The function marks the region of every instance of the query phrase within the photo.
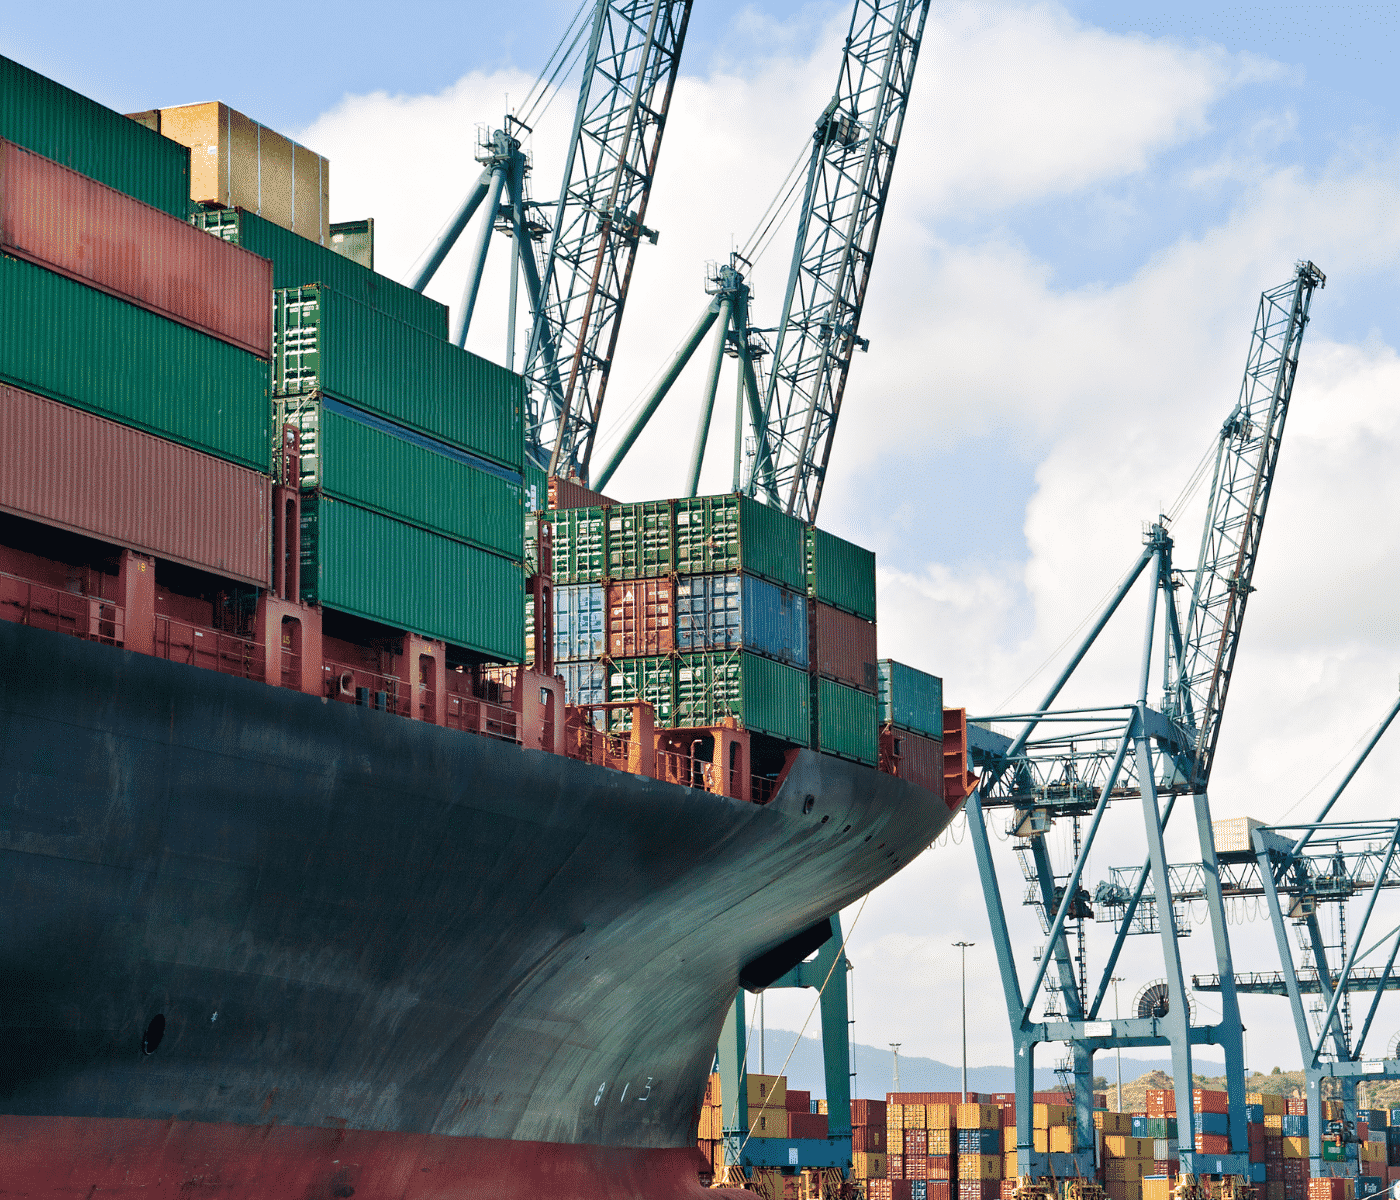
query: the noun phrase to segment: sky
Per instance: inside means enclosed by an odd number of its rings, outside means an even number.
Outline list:
[[[946,700],[984,718],[1035,703],[1066,643],[1140,551],[1142,526],[1173,502],[1236,398],[1258,297],[1309,258],[1328,275],[1313,307],[1212,783],[1213,813],[1279,821],[1309,818],[1397,693],[1400,409],[1400,91],[1394,84],[1400,6],[1068,3],[936,3],[929,19],[861,330],[871,347],[853,366],[821,511],[821,524],[878,552],[881,653],[944,676]],[[332,220],[375,217],[378,269],[402,279],[476,176],[476,132],[527,93],[575,5],[404,4],[388,19],[365,3],[325,9],[245,2],[235,22],[171,22],[163,5],[67,5],[62,39],[39,6],[11,6],[0,18],[0,50],[124,112],[218,97],[330,157]],[[705,269],[746,238],[804,145],[833,85],[848,11],[844,4],[699,2],[693,17],[647,222],[661,238],[641,251],[599,440],[608,448],[652,378],[705,305]],[[959,940],[968,940],[969,1057],[974,1066],[1009,1063],[1009,1037],[976,867],[960,821],[934,847],[844,915],[859,1041],[952,1063],[958,1034]],[[608,490],[624,501],[677,493],[697,418],[700,362],[678,384]],[[1135,598],[1086,663],[1077,695],[1105,703],[1131,701],[1142,608]],[[1248,1065],[1296,1067],[1300,1058],[1285,1000],[1244,1000]],[[1400,733],[1391,732],[1338,804],[1337,817],[1394,816]],[[567,86],[530,138],[537,198],[556,189],[572,103]],[[503,242],[497,242],[468,346],[500,362],[505,354]],[[997,827],[997,870],[1024,977],[1041,933],[1022,901],[1019,866]],[[1135,804],[1112,809],[1086,877],[1142,860],[1141,816]],[[1237,968],[1277,969],[1267,923],[1256,904],[1232,913]],[[722,381],[701,490],[728,488],[733,385]],[[755,321],[775,322],[791,233],[754,266]],[[1120,968],[1123,1007],[1163,969],[1155,940],[1132,938]],[[768,1028],[802,1028],[813,997],[775,993],[766,1000]],[[1174,524],[1179,563],[1195,560],[1204,496]],[[461,297],[464,252],[455,252],[428,290],[454,307]],[[1211,971],[1208,933],[1199,925],[1181,943],[1187,971]],[[1378,1052],[1400,1027],[1400,994],[1385,997],[1370,1045]],[[1382,896],[1374,935],[1400,922],[1398,898]],[[1090,927],[1089,959],[1100,964],[1111,925]],[[1184,825],[1169,832],[1174,859],[1194,853]],[[1060,870],[1067,869],[1069,829],[1050,834]]]

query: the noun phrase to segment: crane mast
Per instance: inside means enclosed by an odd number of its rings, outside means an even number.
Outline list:
[[[1168,698],[1169,715],[1180,725],[1194,732],[1194,754],[1190,774],[1192,790],[1203,790],[1208,783],[1273,480],[1313,292],[1325,285],[1325,276],[1310,262],[1298,263],[1293,280],[1261,296],[1239,399],[1221,429],[1208,508],[1185,628],[1184,649],[1174,695]]]
[[[763,452],[750,470],[749,494],[761,483],[770,502],[807,521],[815,520],[853,351],[867,348],[858,328],[930,0],[856,0],[834,97],[819,119],[814,135],[797,238],[763,408],[765,429],[754,430]]]
[[[586,64],[526,361],[528,383],[527,452],[552,474],[586,478],[638,246],[643,236],[654,243],[657,235],[643,224],[691,7],[690,0],[598,0]]]

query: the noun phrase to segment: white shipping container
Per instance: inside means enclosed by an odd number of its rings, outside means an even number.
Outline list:
[[[1254,830],[1263,826],[1265,822],[1247,817],[1221,820],[1213,822],[1213,836],[1217,853],[1253,853],[1252,834]]]

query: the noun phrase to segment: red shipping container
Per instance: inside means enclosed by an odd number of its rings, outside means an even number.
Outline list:
[[[1329,1177],[1312,1178],[1309,1183],[1308,1195],[1310,1200],[1347,1200],[1347,1178],[1333,1176]]]
[[[1001,1182],[1001,1200],[1014,1200],[1015,1192],[1019,1182],[1017,1179],[1003,1179]]]
[[[889,1179],[903,1179],[904,1175],[903,1164],[903,1155],[900,1153],[892,1153],[887,1155],[886,1165],[887,1164],[886,1174]]]
[[[929,1155],[926,1160],[926,1177],[930,1180],[951,1180],[956,1178],[955,1164],[956,1160],[952,1155]]]
[[[0,384],[0,460],[7,464],[0,474],[0,509],[260,587],[270,582],[271,483],[268,476],[16,388]]]
[[[886,728],[881,731],[879,746],[879,770],[914,783],[940,798],[944,797],[944,754],[942,742],[905,731]]]
[[[804,1090],[788,1089],[785,1095],[785,1106],[788,1112],[793,1113],[811,1114],[811,1095],[810,1090]]]
[[[982,1093],[968,1092],[964,1101],[964,1093],[958,1091],[944,1092],[888,1092],[886,1098],[889,1103],[912,1104],[941,1104],[980,1103],[990,1102]]]
[[[851,1101],[852,1124],[856,1127],[869,1126],[879,1126],[882,1130],[886,1123],[886,1102],[881,1100],[863,1099],[856,1099]]]
[[[574,481],[551,476],[548,481],[548,508],[552,510],[607,506],[617,504],[617,502]]]
[[[957,1187],[959,1200],[1000,1200],[1001,1180],[982,1180],[959,1180]]]
[[[1146,1094],[1146,1116],[1151,1117],[1176,1117],[1176,1107],[1175,1094],[1173,1090],[1155,1089],[1147,1089]]]
[[[609,653],[612,658],[660,656],[670,654],[674,648],[674,590],[670,579],[632,581],[609,585],[607,599],[608,607],[607,628]]]
[[[1307,1102],[1305,1098],[1298,1097],[1286,1099],[1286,1111],[1287,1115],[1307,1115]]]
[[[865,1181],[868,1200],[891,1200],[892,1191],[891,1182],[888,1178],[870,1178]]]
[[[1205,1113],[1229,1113],[1228,1092],[1206,1089],[1193,1089],[1192,1095],[1193,1105],[1193,1111]]]
[[[1228,1135],[1203,1133],[1195,1135],[1195,1148],[1198,1153],[1213,1154],[1229,1154],[1231,1150],[1230,1139]]]
[[[905,1179],[918,1180],[924,1180],[928,1178],[928,1161],[927,1156],[922,1154],[910,1155],[905,1155]]]
[[[928,1153],[928,1137],[926,1129],[913,1128],[903,1130],[903,1144],[902,1151],[906,1158],[913,1157],[925,1158]]]
[[[796,1139],[826,1139],[828,1135],[828,1114],[816,1114],[808,1112],[788,1111],[788,1137]]]
[[[866,692],[875,693],[878,687],[876,632],[875,624],[825,604],[814,601],[809,604],[811,637],[810,650],[818,674]]]
[[[42,156],[0,139],[0,241],[5,251],[269,359],[272,351],[272,263]]]
[[[956,1195],[956,1190],[948,1181],[938,1180],[928,1180],[927,1185],[927,1200],[951,1200],[952,1196]]]
[[[910,1181],[902,1179],[890,1179],[890,1194],[891,1200],[912,1200],[913,1191]]]
[[[1016,1110],[1014,1104],[1001,1105],[1001,1123],[1003,1128],[1008,1128],[1015,1127],[1017,1123],[1016,1118]]]
[[[853,1140],[853,1151],[861,1153],[885,1153],[887,1149],[886,1142],[886,1130],[884,1125],[873,1125],[867,1126],[855,1125],[852,1132]]]

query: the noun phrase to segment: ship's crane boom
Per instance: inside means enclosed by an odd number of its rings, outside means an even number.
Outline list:
[[[553,474],[586,478],[639,242],[657,237],[644,223],[691,7],[690,0],[599,0],[548,252],[526,362],[528,382],[527,451]]]
[[[1309,261],[1297,265],[1293,281],[1262,294],[1239,400],[1221,429],[1208,509],[1185,628],[1183,657],[1174,695],[1168,699],[1169,716],[1195,733],[1191,783],[1199,791],[1208,783],[1273,480],[1313,291],[1325,285],[1325,276]]]
[[[858,329],[930,0],[856,0],[835,93],[815,129],[799,226],[764,404],[765,430],[755,431],[761,450],[750,473],[749,492],[761,483],[770,501],[809,522],[815,519],[853,352],[867,347]]]

